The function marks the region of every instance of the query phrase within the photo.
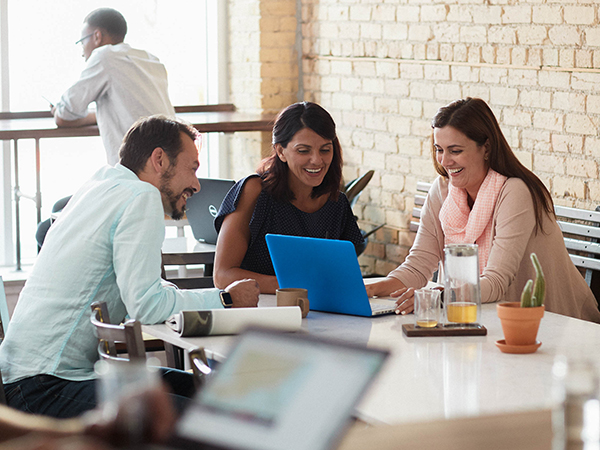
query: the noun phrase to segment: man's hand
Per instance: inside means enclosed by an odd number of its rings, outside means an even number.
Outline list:
[[[53,113],[57,127],[79,127],[93,125],[97,124],[95,111],[88,113],[86,117],[79,119],[71,120],[67,120],[63,119],[56,114],[56,110],[54,107]]]
[[[233,282],[224,289],[232,296],[233,307],[256,307],[258,302],[258,298],[260,291],[258,283],[253,279],[244,279]]]

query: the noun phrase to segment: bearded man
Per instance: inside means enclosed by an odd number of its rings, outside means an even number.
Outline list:
[[[164,213],[176,218],[183,216],[187,198],[201,189],[196,174],[198,167],[198,133],[194,128],[180,121],[162,116],[154,116],[137,121],[125,136],[120,151],[120,164],[101,168],[72,198],[50,229],[30,276],[22,291],[0,350],[0,364],[8,405],[27,412],[64,418],[76,416],[96,406],[94,364],[97,359],[97,341],[90,319],[92,302],[106,301],[111,319],[117,323],[128,316],[145,324],[161,323],[177,311],[186,310],[257,306],[259,289],[255,280],[243,280],[232,284],[222,291],[215,289],[183,291],[161,280],[161,248],[164,237]],[[193,395],[193,382],[186,372],[164,371],[164,377],[176,395]]]

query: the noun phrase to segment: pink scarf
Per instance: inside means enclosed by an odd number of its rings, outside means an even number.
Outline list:
[[[441,208],[439,216],[446,244],[461,243],[476,243],[479,248],[479,259],[480,275],[487,264],[492,243],[492,224],[493,212],[501,189],[507,178],[490,169],[479,189],[475,202],[471,210],[468,205],[466,190],[454,187],[450,181],[448,185],[448,195]]]

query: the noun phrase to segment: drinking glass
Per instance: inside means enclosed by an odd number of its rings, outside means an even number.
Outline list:
[[[582,355],[575,351],[575,355],[558,354],[555,358],[552,370],[553,374],[553,409],[552,413],[553,437],[553,450],[599,448],[600,436],[600,374],[596,361]]]
[[[419,289],[414,291],[414,295],[415,299],[414,303],[415,307],[414,312],[416,326],[422,328],[432,328],[438,325],[440,313],[440,291],[436,289]]]
[[[445,247],[445,260],[444,269],[445,277],[444,306],[447,324],[475,324],[480,321],[481,309],[481,301],[479,275],[478,246],[474,244],[450,244]]]
[[[159,361],[151,357],[147,362],[110,362],[102,360],[95,363],[95,371],[98,376],[97,387],[97,398],[104,419],[108,421],[115,420],[119,413],[119,432],[128,445],[133,445],[142,443],[149,432],[150,421],[143,393],[148,390],[155,389],[160,385],[160,379],[158,368]]]

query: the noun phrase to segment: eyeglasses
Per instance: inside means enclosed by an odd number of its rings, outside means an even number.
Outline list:
[[[81,43],[82,44],[83,44],[85,40],[93,36],[93,33],[91,33],[86,36],[82,37],[82,38],[75,42],[76,45]]]

